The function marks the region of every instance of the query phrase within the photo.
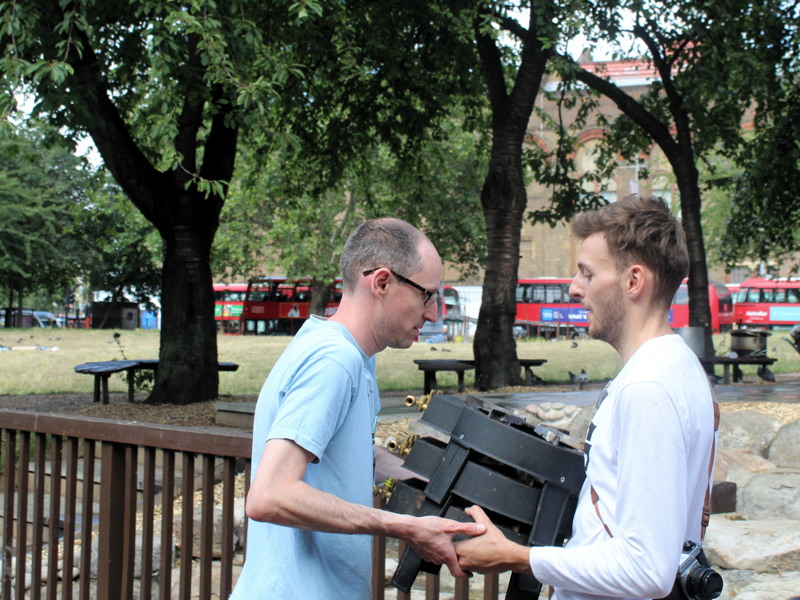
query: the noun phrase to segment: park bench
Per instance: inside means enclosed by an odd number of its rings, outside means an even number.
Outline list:
[[[778,360],[775,358],[771,358],[761,355],[754,355],[752,356],[740,356],[736,357],[724,356],[702,357],[698,359],[704,367],[720,364],[723,366],[723,383],[728,384],[731,382],[730,371],[731,366],[737,367],[741,365],[752,365],[767,366],[772,364]],[[733,382],[735,383],[741,378],[739,370],[734,367]]]
[[[525,385],[529,387],[533,386],[535,374],[532,372],[533,367],[537,367],[547,362],[547,359],[528,359],[518,358],[522,371],[521,375]],[[473,359],[463,361],[473,365],[474,367],[475,362]]]
[[[98,403],[102,400],[102,404],[109,404],[108,379],[113,374],[128,371],[128,401],[133,402],[134,398],[134,385],[135,373],[140,370],[147,370],[158,371],[159,359],[138,359],[136,360],[119,360],[83,363],[74,368],[76,373],[94,375],[94,390],[93,401]],[[236,371],[239,365],[231,362],[218,362],[219,371]]]
[[[418,366],[419,370],[424,371],[424,393],[428,394],[433,390],[437,388],[437,382],[436,378],[437,372],[456,372],[458,377],[458,392],[464,392],[464,372],[476,368],[470,361],[449,359],[436,359],[432,360],[416,359],[414,361]]]
[[[472,359],[435,359],[431,360],[419,359],[413,360],[424,373],[424,393],[428,394],[437,387],[436,378],[437,372],[456,372],[458,377],[458,390],[460,393],[464,391],[464,374],[466,370],[470,370],[475,368],[475,361]],[[547,362],[546,359],[519,359],[520,365],[523,370],[525,385],[532,386],[534,380],[533,367],[537,367]]]

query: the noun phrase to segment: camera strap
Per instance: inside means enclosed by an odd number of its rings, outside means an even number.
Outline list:
[[[715,458],[716,444],[716,435],[719,428],[720,416],[720,411],[718,402],[716,401],[714,392],[709,383],[709,388],[711,392],[713,406],[714,420],[714,432],[712,436],[712,446],[709,459],[708,472],[708,479],[702,512],[701,523],[701,546],[704,539],[706,530],[710,521],[711,509],[711,493],[713,484],[712,477]],[[607,534],[612,538],[614,537],[610,529],[603,519],[598,506],[599,497],[592,484],[590,487],[590,495],[595,511]]]

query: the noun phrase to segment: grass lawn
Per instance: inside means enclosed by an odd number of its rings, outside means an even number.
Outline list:
[[[20,349],[9,352],[0,352],[0,395],[22,395],[60,393],[92,393],[92,377],[75,373],[73,368],[80,363],[119,359],[158,358],[159,332],[152,330],[120,331],[119,344],[113,339],[114,330],[35,329],[0,329],[0,346],[30,348],[38,345],[59,350]],[[572,348],[572,341],[523,340],[518,342],[517,351],[520,358],[543,358],[549,362],[533,371],[549,384],[564,384],[569,382],[568,371],[578,372],[584,368],[594,382],[615,376],[622,364],[615,351],[603,342],[586,339],[577,341],[577,347]],[[270,369],[291,338],[280,336],[239,336],[219,335],[218,340],[218,360],[238,363],[240,367],[236,373],[220,372],[220,395],[249,395],[258,393]],[[379,386],[382,391],[399,390],[422,390],[423,374],[412,361],[416,359],[451,358],[473,358],[471,341],[442,344],[414,344],[409,350],[388,349],[377,356]],[[768,340],[768,355],[779,359],[771,369],[776,373],[800,373],[800,356],[776,331]],[[437,377],[440,387],[456,388],[456,375],[445,372]],[[726,353],[730,345],[729,334],[714,336],[718,354]],[[120,375],[109,379],[111,392],[125,392],[127,387]],[[755,375],[755,366],[744,366],[744,375]],[[467,371],[466,382],[468,387],[474,383],[474,375]]]

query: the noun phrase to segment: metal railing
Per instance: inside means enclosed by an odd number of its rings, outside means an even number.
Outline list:
[[[245,500],[250,476],[251,434],[231,429],[231,433],[80,417],[0,410],[0,495],[2,542],[0,557],[0,599],[151,599],[227,598],[235,583],[234,562],[245,546],[246,520],[235,522],[234,505]],[[373,600],[383,600],[396,590],[385,586],[394,569],[387,561],[387,540],[378,536],[374,539]],[[481,586],[485,600],[498,598],[498,577],[493,577],[448,581],[456,600],[467,600]],[[440,598],[440,576],[421,573],[417,580],[427,600]],[[404,545],[390,544],[389,561],[401,557]],[[397,600],[409,600],[412,595],[396,592]]]

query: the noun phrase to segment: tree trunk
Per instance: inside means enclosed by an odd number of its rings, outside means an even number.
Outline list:
[[[309,309],[309,315],[325,316],[325,309],[331,298],[331,287],[329,282],[318,279],[315,279],[312,285],[310,306]]]
[[[685,156],[671,162],[675,172],[681,197],[681,210],[682,224],[686,235],[690,264],[688,285],[689,305],[689,327],[704,327],[704,356],[714,356],[708,288],[708,276],[701,217],[701,201],[698,180],[698,174],[692,156]]]
[[[520,165],[514,158],[513,142],[509,143],[507,132],[495,130],[492,157],[489,173],[483,187],[481,196],[487,231],[487,259],[480,312],[473,347],[476,364],[476,387],[481,390],[518,385],[520,380],[520,370],[513,331],[516,312],[515,291],[517,283],[522,216],[527,199]],[[502,152],[501,148],[506,148],[511,152]]]
[[[669,109],[674,121],[674,132],[668,120],[661,120],[636,100],[612,83],[584,69],[578,70],[576,78],[609,98],[651,138],[658,144],[667,158],[677,179],[680,195],[682,223],[687,240],[690,264],[689,281],[688,280],[690,326],[704,327],[704,354],[711,357],[714,353],[712,337],[708,290],[708,279],[701,218],[701,197],[699,187],[699,180],[692,143],[692,133],[689,116],[683,105],[682,99],[670,79],[664,81],[663,74],[669,74],[669,67],[662,70],[662,80],[670,98]]]
[[[213,316],[214,300],[210,262],[210,244],[195,226],[177,225],[165,238],[164,262],[162,272],[162,314],[159,357],[160,361],[153,390],[146,402],[153,404],[169,403],[182,405],[215,399],[218,394],[217,336]]]
[[[554,35],[549,29],[552,23],[553,4],[546,3],[544,7],[530,11],[529,27],[525,30],[511,23],[522,42],[521,59],[512,88],[509,94],[500,52],[493,37],[487,33],[480,22],[476,23],[476,38],[481,67],[486,83],[492,111],[492,145],[489,171],[481,192],[481,199],[486,226],[487,244],[487,259],[480,312],[473,347],[476,369],[476,387],[481,390],[518,385],[520,380],[520,368],[513,332],[516,313],[515,293],[517,285],[522,218],[527,205],[527,198],[522,169],[522,148],[527,127],[551,51],[545,49],[544,38]]]

